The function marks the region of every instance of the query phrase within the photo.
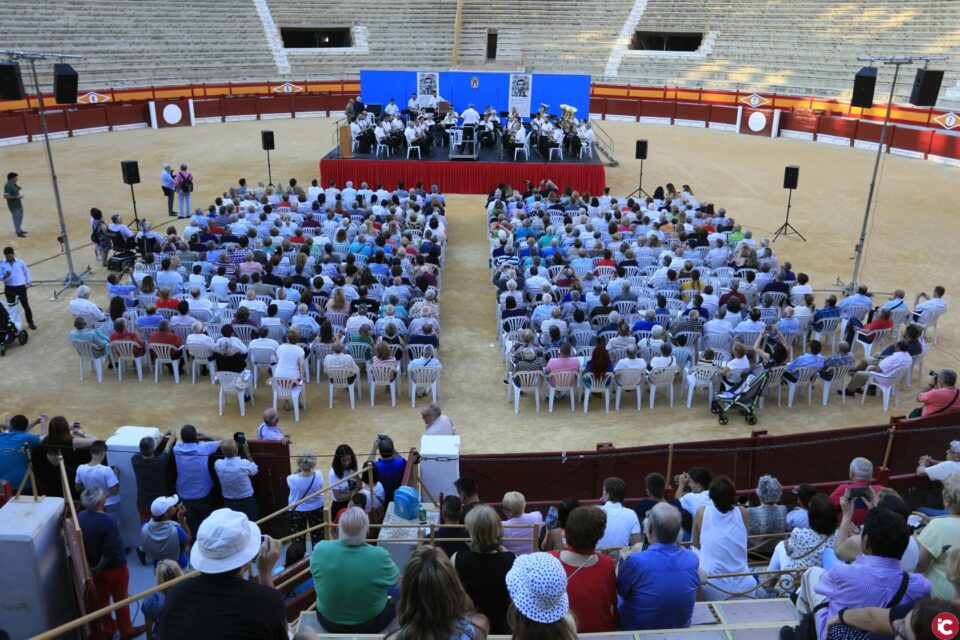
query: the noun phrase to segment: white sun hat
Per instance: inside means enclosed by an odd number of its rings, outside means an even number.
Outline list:
[[[547,624],[560,620],[567,614],[569,607],[569,599],[566,591],[567,583],[566,573],[559,559],[547,553],[539,552],[518,557],[506,577],[506,585],[514,605],[521,614],[532,621]]]
[[[259,527],[248,519],[245,514],[225,508],[215,511],[202,522],[198,529],[195,543],[190,552],[190,565],[203,573],[212,574],[223,573],[240,568],[255,558],[261,548],[261,532]]]

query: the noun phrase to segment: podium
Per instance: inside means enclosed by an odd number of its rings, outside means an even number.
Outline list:
[[[352,159],[352,134],[349,125],[343,125],[339,127],[339,154],[341,158],[348,159]]]

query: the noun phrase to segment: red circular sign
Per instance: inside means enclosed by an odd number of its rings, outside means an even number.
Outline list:
[[[960,631],[960,624],[957,617],[949,613],[940,613],[934,619],[932,625],[932,631],[938,640],[951,640],[957,636]]]

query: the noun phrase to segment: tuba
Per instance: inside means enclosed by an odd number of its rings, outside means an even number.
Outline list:
[[[578,110],[577,108],[566,104],[561,104],[560,107],[562,113],[560,125],[564,132],[568,134],[576,128],[577,124],[576,114]]]

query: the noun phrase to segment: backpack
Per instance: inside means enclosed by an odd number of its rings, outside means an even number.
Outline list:
[[[188,177],[190,174],[185,174],[181,172],[180,175],[181,179],[180,188],[183,192],[190,193],[194,191],[194,186],[192,176]]]
[[[403,486],[394,491],[394,509],[396,514],[403,519],[414,520],[418,518],[420,506],[420,500],[418,492],[414,488],[407,486]]]

